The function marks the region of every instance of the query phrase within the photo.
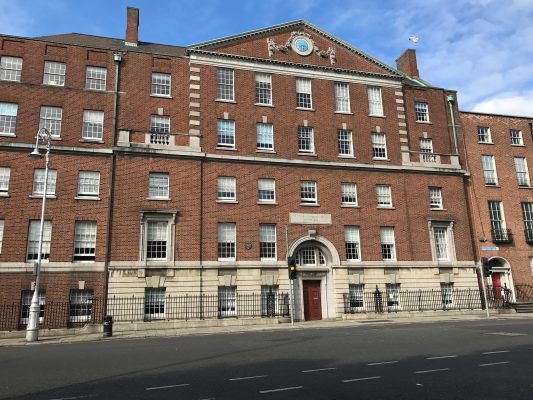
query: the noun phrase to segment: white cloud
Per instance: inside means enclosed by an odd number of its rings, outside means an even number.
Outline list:
[[[495,97],[484,100],[474,105],[471,111],[508,115],[533,117],[533,91],[527,93],[521,94],[506,93],[499,97]]]

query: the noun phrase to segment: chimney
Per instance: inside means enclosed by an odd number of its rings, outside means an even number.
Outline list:
[[[138,37],[139,15],[139,9],[132,7],[127,7],[127,25],[125,43],[126,46],[131,46],[136,47],[138,44]]]
[[[419,73],[417,65],[416,54],[416,49],[407,49],[396,61],[397,69],[406,74],[412,77],[419,78]]]

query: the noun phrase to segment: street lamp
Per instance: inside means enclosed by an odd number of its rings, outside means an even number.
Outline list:
[[[43,127],[39,129],[36,138],[35,149],[30,153],[30,157],[37,160],[43,157],[39,149],[39,143],[42,142],[45,146],[46,150],[45,157],[45,165],[44,186],[42,200],[39,240],[38,247],[38,253],[35,271],[35,285],[30,307],[26,335],[26,341],[31,342],[38,340],[39,326],[40,303],[39,300],[39,289],[43,235],[46,201],[48,178],[48,171],[52,136],[49,130]]]

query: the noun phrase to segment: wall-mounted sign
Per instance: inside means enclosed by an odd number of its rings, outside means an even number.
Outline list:
[[[499,247],[493,246],[481,246],[481,250],[484,251],[495,251],[499,250]]]
[[[305,224],[314,225],[331,225],[332,221],[331,214],[324,214],[302,213],[289,213],[289,220],[290,224],[302,224],[307,225]]]

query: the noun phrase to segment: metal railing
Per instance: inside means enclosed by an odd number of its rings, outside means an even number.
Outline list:
[[[533,244],[533,229],[526,229],[524,230],[525,238],[526,243],[531,244]]]
[[[533,301],[533,285],[523,284],[516,284],[518,285],[514,285],[515,289],[516,299],[524,301],[525,300]]]
[[[497,286],[487,285],[487,300],[490,308],[510,308],[512,303],[512,292],[504,283],[504,286]]]
[[[510,243],[513,241],[513,237],[511,229],[491,229],[492,239],[493,243]]]

